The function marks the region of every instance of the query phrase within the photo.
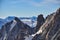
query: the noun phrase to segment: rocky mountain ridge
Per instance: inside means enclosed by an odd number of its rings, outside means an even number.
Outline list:
[[[34,40],[56,40],[60,40],[60,7],[57,11],[52,14],[48,16],[46,20],[40,28],[38,32],[35,34],[37,34],[34,38]],[[37,35],[38,35],[38,36],[37,37]],[[40,36],[39,37],[39,35],[40,35]],[[37,39],[37,38],[38,38],[39,39]]]
[[[37,24],[36,27],[32,28],[26,24],[22,22],[19,18],[15,17],[14,20],[11,21],[6,23],[6,24],[3,25],[1,30],[0,31],[0,40],[60,40],[60,8],[55,12],[46,17],[46,18],[45,20],[42,14],[38,16],[37,20]]]

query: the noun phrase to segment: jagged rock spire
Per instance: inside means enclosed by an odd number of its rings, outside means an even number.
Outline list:
[[[40,14],[39,16],[38,14],[37,20],[36,31],[37,32],[42,24],[43,24],[45,20],[42,14]]]

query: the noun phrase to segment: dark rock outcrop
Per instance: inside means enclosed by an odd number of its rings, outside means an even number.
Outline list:
[[[37,32],[44,22],[45,20],[42,14],[40,14],[39,16],[38,14],[37,20],[37,24],[35,28],[35,32]]]

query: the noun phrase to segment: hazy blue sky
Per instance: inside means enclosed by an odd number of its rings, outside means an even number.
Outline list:
[[[46,16],[54,11],[56,11],[56,8],[57,10],[60,6],[60,0],[0,0],[0,17],[4,17],[2,18],[9,16],[14,16],[23,17],[32,16],[36,16],[40,14],[44,14],[42,15]]]

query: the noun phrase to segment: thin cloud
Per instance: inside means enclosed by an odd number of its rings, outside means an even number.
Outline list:
[[[27,2],[30,4],[38,7],[47,5],[51,4],[55,4],[59,5],[60,4],[60,0],[59,1],[57,0],[45,0],[41,2],[36,3],[38,2],[31,2],[33,1]]]
[[[40,7],[41,6],[48,5],[52,3],[53,4],[58,4],[59,5],[60,4],[60,0],[42,0],[42,2],[36,2],[32,0],[17,0],[10,2],[14,4],[19,3],[23,3],[21,2],[26,3],[28,3],[30,5]]]
[[[60,4],[60,0],[45,0],[51,3]]]

